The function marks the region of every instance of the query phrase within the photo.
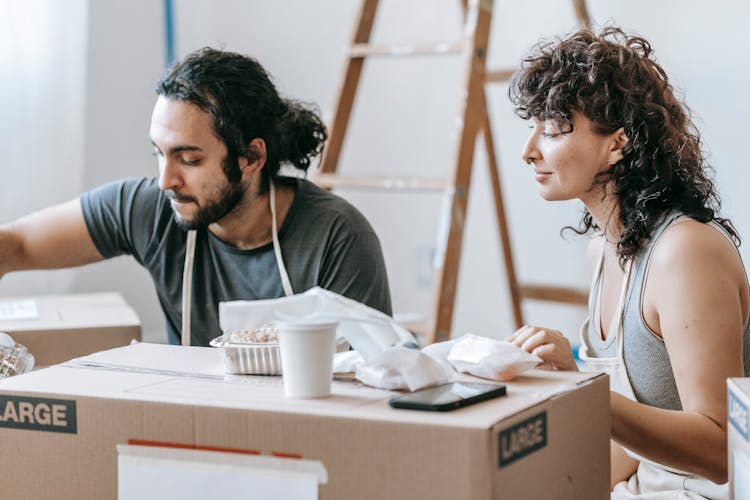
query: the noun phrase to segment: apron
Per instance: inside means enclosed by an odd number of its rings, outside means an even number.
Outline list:
[[[649,500],[702,500],[709,499],[724,500],[729,498],[729,489],[728,484],[719,485],[705,478],[659,464],[649,460],[623,447],[627,454],[640,462],[637,470],[630,478],[615,485],[611,496],[612,500],[638,499]],[[637,401],[629,379],[623,359],[623,349],[624,337],[622,328],[625,301],[632,268],[632,259],[627,262],[616,313],[610,322],[609,335],[616,334],[616,352],[614,357],[608,358],[590,357],[584,339],[589,325],[590,317],[585,320],[580,330],[581,342],[579,356],[589,370],[605,372],[610,376],[610,389],[632,400]],[[593,292],[602,272],[604,253],[603,249],[593,277],[589,299],[589,311],[598,311],[599,301]],[[598,292],[602,291],[600,282]]]
[[[191,346],[191,340],[190,324],[191,308],[192,276],[195,248],[196,230],[189,230],[187,235],[186,248],[186,254],[184,264],[182,294],[182,302],[183,306],[181,340],[182,346]],[[272,242],[277,265],[281,279],[284,292],[287,297],[294,295],[290,280],[282,257],[281,250],[278,238],[277,221],[275,199],[275,188],[272,180],[269,184],[269,200],[271,213],[272,229]]]

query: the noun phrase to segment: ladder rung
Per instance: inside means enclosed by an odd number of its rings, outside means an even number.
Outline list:
[[[388,45],[353,44],[350,49],[349,55],[353,58],[362,58],[368,56],[401,56],[424,55],[435,55],[454,54],[463,52],[468,45],[465,40],[455,42],[441,42],[412,44]]]
[[[525,299],[532,299],[544,301],[549,301],[566,303],[580,305],[586,305],[588,302],[588,292],[585,290],[568,287],[533,285],[520,285],[519,287],[521,296]]]
[[[444,190],[451,185],[446,179],[410,177],[376,177],[372,176],[364,177],[347,177],[335,174],[320,174],[313,180],[320,186],[326,188],[346,188],[379,189],[416,190]]]
[[[485,71],[485,82],[502,82],[509,81],[512,77],[516,70],[514,69],[504,69],[500,70]]]

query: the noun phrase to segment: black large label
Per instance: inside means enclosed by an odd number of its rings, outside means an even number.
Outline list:
[[[76,400],[67,400],[0,395],[0,427],[77,434],[76,404]]]
[[[520,459],[529,454],[547,446],[547,421],[546,412],[543,412],[504,430],[499,433],[499,467],[504,467],[515,461]]]

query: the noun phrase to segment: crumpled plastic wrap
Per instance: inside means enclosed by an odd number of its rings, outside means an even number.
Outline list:
[[[470,374],[478,377],[500,381],[510,381],[522,373],[539,365],[543,360],[506,341],[488,338],[467,333],[460,338],[434,344],[422,349],[425,353],[436,358],[445,360],[453,366],[457,371]]]
[[[3,332],[0,332],[0,379],[27,372],[32,370],[35,362],[34,356],[28,352],[27,348],[21,344],[16,343],[11,336]]]
[[[356,368],[355,377],[367,385],[388,390],[407,390],[412,391],[431,386],[449,382],[454,378],[455,372],[447,362],[432,357],[417,349],[398,347],[393,347],[384,350],[366,363],[359,364]]]

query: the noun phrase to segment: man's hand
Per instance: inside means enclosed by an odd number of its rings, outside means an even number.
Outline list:
[[[568,339],[560,331],[527,325],[519,329],[506,340],[543,360],[543,367],[549,367],[560,370],[578,370],[572,352]]]

